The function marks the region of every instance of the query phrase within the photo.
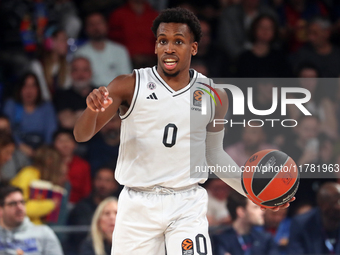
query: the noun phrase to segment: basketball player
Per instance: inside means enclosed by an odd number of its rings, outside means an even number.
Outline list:
[[[206,218],[207,202],[207,192],[197,184],[203,183],[205,179],[190,178],[190,164],[203,165],[206,159],[208,164],[237,165],[223,150],[222,145],[224,133],[223,125],[213,126],[211,122],[214,118],[223,119],[227,111],[228,99],[224,90],[218,91],[223,105],[212,106],[206,111],[212,113],[198,119],[194,127],[190,126],[190,114],[197,114],[191,110],[191,87],[199,86],[194,81],[205,77],[194,70],[189,69],[192,56],[196,55],[201,34],[200,23],[194,14],[184,9],[178,8],[163,11],[155,20],[152,29],[156,37],[155,52],[158,58],[158,63],[156,67],[136,70],[131,74],[119,76],[110,83],[107,88],[101,87],[92,91],[87,98],[87,108],[80,117],[75,125],[74,134],[77,141],[82,142],[91,139],[116,113],[118,109],[122,120],[120,152],[116,170],[116,178],[119,183],[125,186],[119,198],[118,211],[112,246],[112,255],[124,255],[128,254],[149,255],[212,254],[208,232],[208,223]],[[240,173],[222,179],[233,188],[243,194]],[[190,142],[195,143],[195,155],[190,155]],[[288,203],[281,207],[288,207]]]

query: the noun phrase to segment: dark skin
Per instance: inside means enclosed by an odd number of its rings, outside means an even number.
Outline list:
[[[325,183],[320,189],[317,196],[318,205],[321,211],[322,215],[322,222],[325,229],[325,230],[329,231],[333,231],[339,228],[340,226],[340,184],[336,183]]]
[[[178,23],[161,23],[158,28],[157,33],[157,39],[155,45],[155,53],[158,59],[157,71],[161,78],[175,91],[177,91],[187,86],[190,80],[189,69],[190,69],[191,57],[197,54],[198,44],[194,39],[194,35],[186,24]],[[85,142],[92,138],[116,113],[118,109],[122,115],[126,112],[131,104],[134,92],[136,76],[133,74],[117,76],[107,87],[101,87],[92,91],[86,99],[87,105],[86,109],[76,122],[74,130],[75,139],[79,142]],[[217,89],[222,101],[222,105],[217,104],[215,111],[215,119],[223,119],[227,112],[228,108],[228,98],[227,93],[223,90]],[[223,125],[216,125],[215,128],[211,122],[207,127],[207,131],[212,132],[218,132],[224,129]],[[279,207],[272,209],[275,211],[289,206],[289,202]],[[165,62],[169,59],[176,63],[170,67]]]
[[[161,23],[158,29],[157,38],[155,48],[155,53],[158,57],[157,71],[164,81],[166,81],[168,85],[176,91],[181,89],[189,83],[190,79],[189,72],[191,60],[191,57],[197,55],[198,43],[194,41],[194,37],[189,28],[186,24],[174,23]],[[167,59],[172,59],[176,61],[176,67],[172,70],[168,70],[164,61]]]

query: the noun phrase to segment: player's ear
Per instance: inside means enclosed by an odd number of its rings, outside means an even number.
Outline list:
[[[194,56],[197,54],[198,48],[198,43],[197,42],[193,42],[192,45],[191,53],[193,57]]]

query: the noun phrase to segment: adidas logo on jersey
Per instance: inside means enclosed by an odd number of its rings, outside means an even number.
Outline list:
[[[158,99],[155,93],[153,93],[149,95],[146,99],[149,99],[158,100]]]

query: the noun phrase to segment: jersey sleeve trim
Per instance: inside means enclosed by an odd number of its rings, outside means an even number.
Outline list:
[[[140,88],[140,75],[138,70],[136,69],[135,68],[136,80],[134,92],[133,98],[130,106],[128,110],[124,115],[120,115],[121,120],[123,120],[127,118],[130,115],[134,108],[137,100],[138,95]]]

